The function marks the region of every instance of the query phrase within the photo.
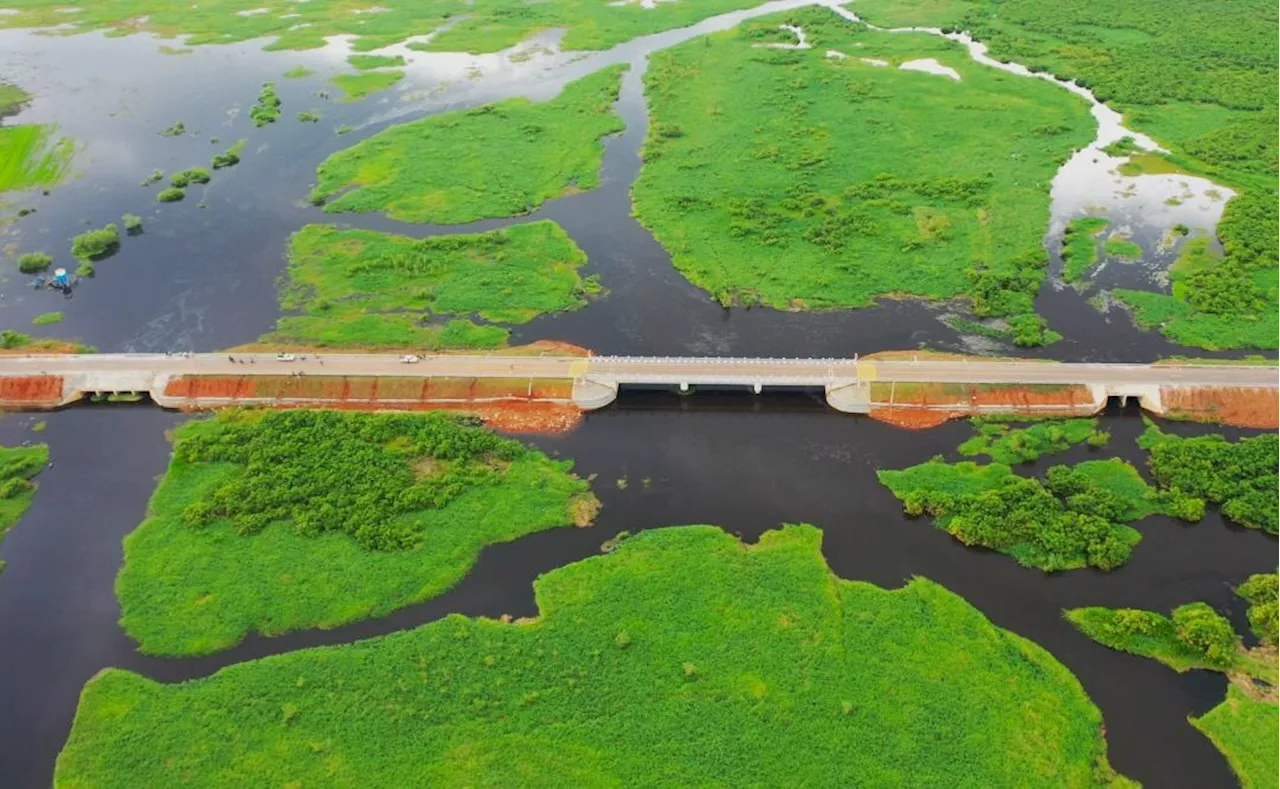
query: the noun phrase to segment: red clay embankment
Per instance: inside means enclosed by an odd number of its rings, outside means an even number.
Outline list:
[[[8,376],[0,378],[0,407],[27,408],[54,408],[61,404],[63,389],[63,377],[55,375],[32,375],[28,376]]]
[[[1169,418],[1255,428],[1280,429],[1280,390],[1273,388],[1213,387],[1161,387],[1161,401]]]
[[[573,382],[567,379],[491,378],[435,378],[375,376],[202,375],[176,377],[167,382],[163,395],[166,400],[178,400],[176,407],[191,410],[230,405],[264,406],[281,408],[314,407],[350,410],[452,410],[473,414],[494,427],[514,432],[565,432],[581,422],[581,411],[571,404]]]

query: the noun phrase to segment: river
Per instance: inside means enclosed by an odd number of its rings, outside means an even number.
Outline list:
[[[147,225],[69,299],[28,289],[16,272],[0,285],[6,327],[23,328],[35,314],[60,309],[68,316],[51,334],[81,337],[105,350],[210,350],[251,340],[272,327],[288,235],[307,222],[326,221],[417,235],[460,232],[546,217],[559,222],[585,251],[611,295],[578,312],[539,319],[517,330],[514,340],[561,339],[608,353],[833,355],[928,346],[961,350],[970,345],[940,320],[949,307],[894,300],[872,309],[811,314],[722,309],[675,271],[666,253],[631,216],[629,195],[647,122],[640,81],[647,52],[755,15],[805,4],[781,1],[583,56],[553,52],[554,34],[527,57],[417,54],[402,89],[348,105],[316,96],[346,56],[344,42],[306,53],[263,53],[258,42],[165,56],[152,37],[50,37],[0,30],[0,72],[38,96],[22,122],[58,122],[61,132],[83,142],[82,175],[28,202],[39,210],[17,223],[22,248],[64,252],[71,234],[138,212]],[[48,441],[53,459],[31,509],[0,547],[7,566],[0,576],[0,773],[12,787],[47,786],[84,682],[104,666],[122,666],[168,682],[202,675],[239,660],[324,643],[339,643],[421,624],[449,612],[520,615],[533,613],[531,582],[539,573],[598,552],[600,543],[618,531],[688,523],[716,523],[749,539],[782,522],[809,521],[825,528],[824,553],[837,574],[891,586],[922,574],[964,596],[996,622],[1043,645],[1076,674],[1105,715],[1112,762],[1121,772],[1154,786],[1229,786],[1235,783],[1220,753],[1185,721],[1221,700],[1226,680],[1205,671],[1179,675],[1152,661],[1112,652],[1079,635],[1061,619],[1061,608],[1095,604],[1163,609],[1202,599],[1243,621],[1243,607],[1229,589],[1250,573],[1275,570],[1275,539],[1226,525],[1215,512],[1194,527],[1153,516],[1138,525],[1145,538],[1123,570],[1046,575],[989,552],[966,549],[924,522],[910,521],[873,473],[952,451],[970,432],[963,423],[915,433],[829,411],[818,395],[699,392],[690,398],[659,392],[628,393],[568,435],[535,439],[543,449],[574,460],[580,474],[599,474],[596,490],[605,505],[595,528],[554,530],[486,550],[474,571],[454,591],[374,622],[248,642],[210,659],[166,660],[140,656],[116,624],[119,613],[112,586],[121,561],[121,539],[138,524],[169,454],[166,431],[187,417],[143,405],[83,405],[47,415],[7,415],[0,422],[0,444]],[[320,160],[393,122],[519,94],[547,99],[566,82],[614,61],[631,63],[618,104],[628,129],[607,141],[602,187],[549,203],[531,217],[444,228],[405,225],[371,216],[328,216],[303,201]],[[1079,292],[1048,279],[1037,306],[1068,339],[1038,354],[1067,360],[1136,361],[1187,351],[1136,329],[1124,313],[1097,314]],[[1174,220],[1154,209],[1165,193],[1156,187],[1130,199],[1064,168],[1057,182],[1048,246],[1088,200],[1113,207],[1146,247]],[[250,139],[242,162],[178,205],[159,206],[137,182],[155,167],[171,171],[203,163],[242,136]],[[247,110],[264,81],[275,81],[285,106],[281,122],[258,131],[247,122]],[[1142,427],[1136,411],[1107,414],[1113,453],[1143,466],[1133,440]],[[180,120],[200,136],[160,137],[158,131]],[[294,122],[294,112],[315,107],[325,116],[318,125]],[[296,64],[319,72],[302,81],[278,78]],[[1087,457],[1079,448],[1046,461],[1069,462]],[[48,420],[45,433],[27,432],[37,419]],[[341,123],[359,127],[347,136],[333,133]],[[1156,276],[1134,265],[1124,277]],[[1171,425],[1178,432],[1205,432],[1207,428]]]

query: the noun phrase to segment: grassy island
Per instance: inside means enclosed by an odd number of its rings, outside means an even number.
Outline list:
[[[879,480],[903,502],[905,511],[912,516],[930,515],[937,526],[965,544],[989,548],[1013,557],[1019,564],[1051,572],[1091,566],[1107,570],[1123,565],[1142,536],[1126,524],[1158,512],[1195,522],[1204,515],[1204,501],[1175,491],[1161,493],[1151,489],[1132,466],[1118,458],[1050,467],[1044,479],[1018,476],[1005,464],[946,463],[941,457],[903,470],[877,471]]]
[[[1078,281],[1099,260],[1098,243],[1098,235],[1110,225],[1109,220],[1100,217],[1087,216],[1074,219],[1067,225],[1063,235],[1061,255],[1063,260],[1062,279],[1067,282]]]
[[[440,223],[463,223],[483,218],[512,216],[531,212],[548,199],[597,186],[603,150],[601,138],[624,128],[621,119],[613,110],[624,65],[607,68],[568,84],[557,98],[539,103],[520,98],[444,114],[394,126],[326,159],[319,167],[312,200],[327,201],[325,211],[380,212],[405,221]],[[379,71],[360,76],[379,76]]]
[[[149,517],[125,541],[125,561],[117,582],[124,628],[148,654],[202,655],[233,645],[251,630],[272,635],[299,628],[328,627],[379,615],[443,592],[463,578],[484,546],[551,528],[589,522],[597,506],[586,482],[570,474],[570,465],[447,414],[399,415],[325,411],[229,411],[178,428],[171,466],[151,501]]]
[[[649,531],[624,540],[610,553],[553,570],[534,582],[540,617],[511,623],[455,615],[410,631],[337,647],[304,650],[231,666],[206,679],[168,686],[113,668],[89,682],[55,775],[60,787],[283,785],[324,786],[485,785],[663,786],[720,784],[732,773],[736,785],[1112,786],[1129,784],[1108,767],[1099,712],[1067,669],[1036,644],[992,625],[977,609],[933,582],[917,578],[896,591],[834,577],[823,560],[818,529],[788,525],[747,547],[716,527],[696,526]]]
[[[1066,611],[1066,616],[1082,633],[1110,648],[1152,658],[1180,672],[1198,668],[1226,672],[1231,680],[1226,699],[1211,711],[1189,721],[1222,751],[1245,789],[1276,788],[1280,765],[1276,745],[1280,732],[1280,711],[1277,707],[1277,645],[1276,612],[1278,593],[1277,574],[1258,574],[1250,577],[1236,592],[1250,603],[1247,616],[1261,644],[1251,649],[1244,648],[1228,620],[1201,601],[1176,608],[1170,617],[1144,610],[1091,607]]]
[[[1049,184],[1060,163],[1089,140],[1093,124],[1081,99],[1042,81],[1016,78],[974,63],[961,46],[935,36],[876,32],[842,19],[826,8],[809,8],[747,22],[737,28],[655,53],[645,79],[651,117],[642,170],[634,190],[636,215],[671,253],[677,268],[724,304],[765,304],[781,309],[864,307],[883,297],[968,298],[979,317],[1033,317],[1033,299],[1048,263],[1042,240],[1049,218]],[[958,72],[960,80],[888,66],[929,57]],[[780,23],[801,26],[811,49],[778,49],[772,45],[796,40]],[[1045,338],[1018,334],[1021,344],[1039,344]]]
[[[398,70],[389,70],[335,75],[328,81],[343,92],[342,102],[358,101],[373,93],[379,92],[390,88],[402,80],[406,74],[402,71]]]
[[[282,307],[303,313],[280,319],[277,330],[263,341],[322,346],[413,347],[436,349],[444,347],[498,347],[505,344],[509,331],[501,326],[475,324],[470,315],[494,323],[524,323],[543,313],[580,308],[599,287],[594,279],[579,276],[587,257],[555,222],[540,221],[482,233],[432,237],[421,240],[364,230],[341,230],[327,225],[308,225],[293,237],[290,247],[287,286],[282,296]]]
[[[1278,482],[1280,438],[1276,433],[1266,433],[1232,442],[1217,434],[1187,438],[1165,433],[1149,420],[1138,444],[1150,453],[1148,462],[1153,476],[1163,488],[1180,491],[1221,505],[1222,515],[1238,524],[1277,535],[1280,486]]]
[[[856,12],[874,24],[938,26],[966,31],[989,46],[989,55],[1077,81],[1123,114],[1129,127],[1150,135],[1170,151],[1168,156],[1135,155],[1121,172],[1183,172],[1208,177],[1235,190],[1216,232],[1223,249],[1197,271],[1176,275],[1173,294],[1117,288],[1115,295],[1132,308],[1137,324],[1157,329],[1178,343],[1212,349],[1276,347],[1278,334],[1277,203],[1277,48],[1274,4],[1266,0],[1242,0],[1219,7],[1187,0],[1121,0],[1103,5],[1093,0],[1064,0],[1050,4],[1034,0],[940,0],[924,3],[903,3],[896,0],[858,0]],[[1137,153],[1131,141],[1109,147],[1115,155]]]

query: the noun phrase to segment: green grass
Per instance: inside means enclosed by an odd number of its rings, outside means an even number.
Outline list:
[[[297,66],[285,72],[282,76],[288,79],[301,79],[312,75],[316,72],[303,66]]]
[[[215,170],[233,166],[239,163],[241,154],[242,154],[247,144],[247,139],[241,138],[223,153],[215,155],[211,161],[211,166]]]
[[[885,295],[943,299],[968,296],[979,317],[1029,315],[1048,260],[1041,242],[1049,219],[1049,184],[1059,164],[1093,132],[1086,105],[1066,92],[1038,80],[1018,79],[973,63],[961,46],[932,35],[876,33],[841,19],[825,8],[809,8],[747,22],[740,27],[655,53],[644,79],[651,117],[641,174],[634,189],[636,215],[668,250],[681,272],[724,304],[763,304],[782,309],[866,307]],[[880,58],[893,63],[930,56],[963,75],[959,82],[927,74],[866,65],[860,58]],[[778,39],[780,22],[802,25],[813,49],[779,50],[757,46]],[[826,56],[827,49],[849,54],[845,60]]]
[[[11,447],[0,446],[0,541],[18,521],[29,506],[36,490],[36,484],[31,480],[48,465],[49,457],[48,447],[43,443],[29,446]]]
[[[858,13],[876,24],[941,25],[965,30],[989,45],[991,56],[1078,81],[1125,115],[1129,127],[1151,135],[1170,151],[1169,155],[1134,154],[1133,145],[1114,147],[1114,153],[1131,155],[1122,172],[1186,172],[1211,178],[1239,192],[1228,204],[1216,233],[1226,252],[1219,270],[1191,279],[1180,299],[1144,291],[1116,291],[1133,309],[1139,326],[1158,328],[1173,341],[1208,349],[1277,347],[1277,189],[1277,41],[1274,35],[1275,10],[1267,0],[1241,0],[1219,8],[1188,0],[1121,0],[1107,5],[1103,14],[1094,0],[1066,0],[1049,4],[1035,0],[944,0],[907,4],[889,0],[858,0]]]
[[[282,319],[268,342],[289,341],[328,346],[441,347],[501,347],[509,332],[502,327],[476,325],[465,319],[473,315],[493,323],[524,323],[542,314],[580,308],[599,287],[594,279],[580,277],[579,268],[586,263],[586,256],[556,223],[545,220],[482,233],[432,237],[421,240],[364,230],[342,230],[326,225],[307,225],[291,239],[286,288],[281,295],[282,308],[304,313]]]
[[[1190,719],[1191,724],[1204,733],[1225,756],[1244,789],[1273,789],[1279,785],[1280,764],[1276,744],[1280,736],[1280,712],[1276,704],[1252,699],[1235,685],[1229,685],[1226,700],[1202,716]]]
[[[32,319],[32,325],[47,325],[59,323],[63,320],[64,316],[62,312],[56,311],[41,314]]]
[[[68,172],[75,152],[75,142],[70,139],[56,137],[56,126],[49,124],[29,124],[13,126],[0,126],[0,192],[29,189],[40,187],[47,188],[60,182]]]
[[[357,51],[369,51],[450,25],[416,48],[443,51],[493,52],[511,47],[539,31],[560,28],[567,29],[561,45],[565,50],[601,50],[635,37],[689,25],[708,17],[757,5],[756,0],[700,0],[696,3],[663,3],[647,9],[636,3],[619,6],[563,0],[529,3],[519,0],[477,0],[461,6],[456,0],[423,0],[381,3],[380,13],[353,14],[354,10],[371,8],[369,3],[353,4],[347,0],[312,0],[304,4],[286,0],[221,0],[217,3],[178,8],[162,0],[126,0],[106,5],[94,4],[73,15],[57,12],[61,5],[53,0],[14,0],[14,14],[0,17],[0,27],[63,27],[75,31],[110,29],[114,35],[146,30],[163,36],[190,34],[186,42],[192,45],[230,43],[260,38],[272,39],[267,49],[315,49],[325,46],[328,35],[356,35],[353,45]],[[268,8],[270,13],[236,14],[260,8]]]
[[[367,54],[353,54],[347,57],[348,64],[359,70],[373,69],[387,67],[403,67],[406,63],[404,57],[399,55],[394,56]]]
[[[557,98],[537,104],[521,97],[469,110],[452,112],[394,126],[328,158],[320,165],[313,200],[328,200],[325,211],[384,212],[394,218],[414,222],[462,223],[488,217],[512,216],[531,212],[545,201],[573,191],[593,188],[598,184],[603,146],[600,138],[623,128],[621,119],[611,109],[618,92],[623,65],[605,69],[568,84]]]
[[[89,681],[54,779],[59,787],[216,786],[711,786],[731,781],[737,786],[1088,786],[1127,783],[1107,766],[1101,716],[1070,672],[1038,645],[993,626],[978,610],[932,581],[916,578],[897,591],[834,577],[823,560],[818,529],[790,525],[747,547],[716,527],[694,526],[649,531],[624,540],[612,552],[553,570],[534,581],[540,618],[516,624],[454,615],[409,631],[337,647],[303,650],[231,666],[208,678],[170,686],[112,668]]]
[[[363,73],[335,75],[328,81],[344,93],[341,101],[346,102],[359,101],[368,95],[388,89],[404,78],[404,71],[377,71]]]
[[[170,177],[171,186],[175,188],[182,189],[194,184],[207,184],[211,179],[211,174],[208,168],[200,167],[193,167],[174,174]]]
[[[157,202],[168,203],[182,201],[185,197],[185,191],[180,188],[169,187],[159,191],[156,195]]]
[[[1056,421],[1039,421],[1027,427],[1015,429],[1005,421],[990,422],[979,417],[971,420],[978,433],[959,447],[959,452],[968,457],[984,455],[999,463],[1008,464],[1028,463],[1044,455],[1065,451],[1072,446],[1092,439],[1097,446],[1105,445],[1106,434],[1098,431],[1096,420],[1091,418],[1071,419]]]
[[[1109,256],[1127,259],[1137,259],[1142,257],[1142,250],[1139,245],[1129,240],[1122,238],[1114,237],[1107,239],[1104,243],[1104,250]]]
[[[329,627],[386,613],[445,592],[467,574],[483,546],[570,524],[594,501],[587,483],[570,474],[570,462],[551,460],[537,451],[445,414],[396,415],[313,411],[224,411],[214,418],[179,427],[170,468],[153,497],[148,518],[125,541],[125,561],[116,585],[122,608],[121,626],[148,654],[199,655],[230,647],[251,630],[273,635],[300,628]]]
[[[1068,224],[1062,240],[1063,280],[1069,282],[1079,280],[1089,268],[1096,264],[1099,258],[1097,237],[1109,224],[1109,220],[1099,217],[1086,216],[1074,219]]]
[[[143,220],[141,216],[130,213],[125,213],[122,217],[122,223],[127,234],[132,235],[140,233],[143,228]]]
[[[0,349],[9,350],[25,350],[29,352],[37,352],[42,351],[60,353],[93,353],[97,351],[94,346],[68,341],[49,338],[36,338],[21,332],[9,329],[0,330]]]

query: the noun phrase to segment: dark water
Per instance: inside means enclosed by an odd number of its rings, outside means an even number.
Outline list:
[[[52,121],[86,145],[84,177],[16,201],[39,209],[4,232],[4,243],[65,255],[71,234],[140,213],[147,227],[68,299],[26,289],[17,273],[0,285],[4,327],[23,328],[34,314],[61,309],[68,319],[47,334],[82,337],[105,350],[213,349],[244,342],[271,328],[277,316],[275,291],[289,234],[308,222],[327,221],[418,235],[463,232],[545,217],[561,223],[585,252],[611,294],[579,312],[536,320],[516,331],[516,340],[561,339],[613,353],[837,355],[921,346],[963,349],[966,342],[939,320],[956,307],[892,301],[874,309],[810,314],[722,309],[675,272],[666,253],[630,215],[629,189],[637,171],[646,118],[639,83],[646,51],[688,34],[665,33],[580,60],[557,56],[517,65],[489,57],[440,56],[409,76],[403,91],[348,106],[317,96],[342,53],[262,53],[254,46],[200,49],[188,56],[161,56],[150,39],[43,38],[0,31],[0,72],[39,97],[20,121]],[[1244,620],[1230,588],[1250,573],[1275,569],[1275,539],[1225,525],[1215,512],[1193,527],[1154,517],[1138,525],[1145,537],[1130,563],[1115,573],[1078,571],[1050,577],[988,552],[967,549],[922,522],[909,522],[873,474],[949,452],[969,434],[964,424],[915,433],[832,412],[815,396],[702,393],[684,398],[662,393],[629,393],[571,434],[535,443],[576,462],[579,474],[598,474],[597,491],[605,506],[595,528],[555,530],[486,550],[473,573],[443,597],[372,622],[256,640],[209,659],[165,660],[140,656],[116,624],[119,613],[112,586],[121,560],[121,540],[140,520],[170,451],[164,432],[185,418],[148,406],[83,406],[48,415],[9,415],[0,420],[0,443],[48,441],[53,459],[31,509],[0,547],[8,566],[0,576],[0,773],[4,787],[47,786],[84,682],[104,666],[122,666],[168,682],[206,675],[229,663],[317,644],[340,643],[413,626],[452,612],[489,615],[533,613],[532,580],[540,573],[594,553],[614,532],[688,523],[716,523],[749,539],[782,522],[809,521],[825,528],[824,552],[838,575],[893,586],[916,574],[932,578],[968,599],[996,622],[1043,645],[1074,672],[1106,716],[1112,762],[1123,772],[1152,786],[1229,786],[1234,782],[1223,759],[1185,720],[1220,701],[1225,680],[1206,671],[1179,675],[1153,662],[1106,650],[1074,632],[1059,616],[1062,608],[1094,604],[1162,609],[1201,599]],[[545,99],[568,80],[611,62],[632,62],[619,105],[628,129],[608,142],[601,188],[547,204],[533,216],[446,229],[405,225],[370,216],[329,216],[303,202],[320,160],[391,122],[516,94]],[[1186,351],[1136,329],[1124,314],[1097,315],[1075,291],[1046,284],[1038,307],[1068,339],[1040,354],[1062,359],[1136,361]],[[250,140],[243,161],[179,204],[159,206],[137,182],[156,167],[170,171],[201,164],[242,136]],[[254,130],[246,114],[262,82],[275,79],[286,110],[277,125]],[[1114,454],[1143,462],[1132,441],[1142,426],[1134,413],[1108,415]],[[156,132],[179,119],[201,135],[165,139]],[[300,62],[321,72],[307,81],[277,79]],[[297,123],[294,112],[320,108],[321,124]],[[361,128],[346,137],[333,132],[346,122]],[[37,419],[48,420],[47,432],[27,432]],[[1135,227],[1135,237],[1158,237],[1158,230]],[[1082,448],[1050,461],[1087,458]],[[465,76],[477,63],[486,71],[482,80]]]

